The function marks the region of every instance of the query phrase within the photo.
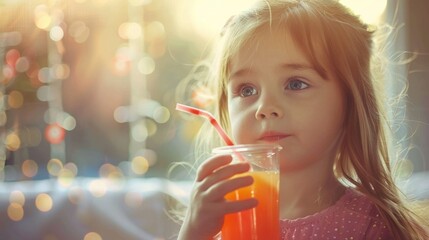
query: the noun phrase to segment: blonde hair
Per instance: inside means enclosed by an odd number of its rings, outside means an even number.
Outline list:
[[[372,74],[373,60],[373,32],[345,7],[334,0],[268,0],[260,2],[250,9],[230,19],[224,28],[212,65],[212,70],[206,83],[214,92],[217,98],[209,110],[219,119],[221,124],[226,130],[230,132],[226,87],[229,71],[229,61],[246,42],[250,41],[264,30],[279,31],[290,34],[292,38],[301,48],[322,77],[330,73],[340,81],[346,96],[347,112],[342,136],[333,170],[337,177],[371,199],[378,209],[395,239],[429,239],[428,234],[420,218],[409,209],[403,196],[395,184],[391,171],[387,137],[387,123],[380,99],[380,95],[375,78]],[[224,144],[207,123],[201,130],[196,147],[197,151],[207,153],[211,148]]]

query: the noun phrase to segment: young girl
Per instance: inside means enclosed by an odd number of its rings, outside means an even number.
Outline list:
[[[212,110],[237,144],[256,143],[278,143],[284,148],[280,153],[280,211],[281,239],[429,239],[426,226],[406,205],[391,175],[388,142],[385,131],[385,118],[381,109],[380,99],[371,71],[372,32],[355,16],[335,0],[264,0],[251,9],[233,17],[225,26],[213,67],[213,77],[209,83],[216,91],[217,100]],[[253,183],[251,177],[230,178],[236,174],[246,172],[250,167],[245,163],[230,164],[231,156],[214,156],[203,162],[198,171],[189,206],[178,239],[212,239],[221,230],[225,214],[232,213],[255,207],[258,200],[225,201],[225,194]],[[223,144],[207,137],[207,133],[214,129],[208,125],[200,142],[206,146],[205,151]]]

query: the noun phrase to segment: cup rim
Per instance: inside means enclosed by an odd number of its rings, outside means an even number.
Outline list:
[[[212,150],[212,153],[217,154],[229,154],[232,152],[238,153],[245,152],[264,152],[268,150],[269,151],[278,152],[280,151],[284,148],[278,144],[274,144],[266,143],[261,144],[255,143],[257,144],[242,144],[227,146],[217,147]]]

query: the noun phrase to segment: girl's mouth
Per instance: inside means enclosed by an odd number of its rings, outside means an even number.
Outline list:
[[[268,133],[264,133],[259,139],[259,140],[269,142],[276,142],[281,140],[290,136],[291,135],[283,133],[277,132],[266,132]]]

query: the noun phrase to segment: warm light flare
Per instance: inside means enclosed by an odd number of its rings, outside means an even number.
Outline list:
[[[252,4],[257,0],[236,0],[232,1],[228,0],[219,0],[215,1],[211,0],[199,0],[190,2],[190,14],[191,18],[190,22],[189,22],[191,26],[182,26],[185,28],[193,27],[193,30],[198,32],[204,36],[212,36],[221,32],[222,27],[229,18],[242,9]]]
[[[22,205],[16,203],[12,203],[8,206],[7,210],[7,214],[10,219],[14,221],[19,221],[23,219],[24,215],[24,210],[22,206]]]
[[[53,206],[53,201],[51,197],[48,194],[44,193],[40,193],[42,194],[38,194],[35,201],[35,205],[38,210],[42,212],[47,212],[51,210]]]
[[[21,167],[23,175],[30,178],[35,177],[38,171],[38,163],[33,160],[27,159],[22,163],[22,167]]]
[[[52,144],[58,144],[62,142],[64,140],[65,136],[65,131],[62,127],[57,124],[49,124],[45,130],[45,138]]]
[[[148,171],[149,167],[149,163],[147,159],[141,156],[136,156],[138,157],[133,158],[131,164],[131,169],[134,173],[138,175],[142,175],[144,174]]]
[[[377,24],[380,20],[380,18],[385,10],[387,5],[387,0],[376,0],[378,1],[370,0],[362,0],[358,1],[354,0],[340,0],[340,2],[351,9],[356,14],[360,16],[361,20],[369,24]]]
[[[95,197],[102,197],[106,194],[107,190],[106,182],[101,179],[97,179],[90,182],[89,187],[89,192]]]

